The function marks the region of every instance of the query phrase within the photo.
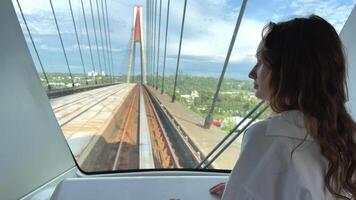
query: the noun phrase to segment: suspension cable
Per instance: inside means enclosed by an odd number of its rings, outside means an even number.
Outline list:
[[[105,17],[104,4],[104,0],[101,0],[102,19],[103,21],[104,37],[105,41],[104,42],[105,47],[104,48],[106,55],[108,69],[109,73],[109,77],[112,82],[112,78],[111,74],[112,74],[111,70],[111,66],[109,61],[108,44],[107,36],[106,23]]]
[[[233,34],[229,47],[227,55],[225,59],[224,65],[221,74],[213,100],[211,107],[207,116],[204,123],[204,128],[210,128],[213,118],[212,116],[214,109],[216,101],[218,97],[221,85],[224,78],[225,72],[229,63],[230,58],[236,39],[239,28],[243,17],[247,2],[247,0],[243,0],[240,10],[238,18],[236,22],[235,28]]]
[[[78,45],[80,57],[82,65],[85,78],[86,85],[88,85],[88,82],[85,68],[82,54],[81,47],[79,41],[76,25],[74,18],[72,7],[71,0],[68,0],[71,14],[72,20],[74,27],[76,38],[76,40]]]
[[[52,1],[53,0],[49,0],[51,7],[55,22],[57,30],[60,40],[61,44],[65,59],[68,69],[71,79],[73,89],[75,87],[74,82],[74,80],[70,69],[68,60],[66,52],[64,46],[61,35],[57,21],[53,6]]]
[[[209,159],[212,154],[215,153],[215,152],[233,133],[237,131],[240,126],[258,109],[262,104],[263,106],[264,101],[261,101],[242,119],[239,123],[228,132],[225,136],[205,157],[196,167],[197,168],[201,167],[205,162],[205,161]]]
[[[132,61],[131,72],[132,70],[132,76],[131,74],[132,78],[132,81],[135,82],[135,66],[134,68],[135,64],[135,60],[136,48],[136,44],[137,43],[133,42],[133,47],[131,51],[132,51],[132,55],[135,55],[131,57]]]
[[[152,68],[153,72],[153,87],[155,87],[155,71],[156,55],[156,24],[157,12],[156,14],[157,10],[157,0],[153,1],[155,2],[154,7],[154,36],[153,41],[154,45],[153,50],[153,70]]]
[[[158,88],[158,77],[159,65],[160,53],[159,55],[160,51],[160,37],[161,21],[161,12],[162,4],[162,0],[160,0],[159,14],[159,18],[158,33],[158,43],[157,52],[158,50],[157,57],[157,62],[156,77],[156,91]]]
[[[106,77],[107,69],[106,60],[105,58],[104,45],[102,32],[101,25],[100,14],[98,0],[96,0],[97,14],[99,24],[99,28],[101,40],[102,51],[103,57],[102,57],[104,61],[104,69],[105,69],[104,71]]]
[[[50,91],[51,89],[51,87],[49,83],[48,78],[45,71],[41,60],[35,44],[31,33],[28,26],[26,19],[23,13],[22,9],[20,5],[19,0],[16,0],[18,6],[23,20],[25,24],[27,30],[32,44],[34,48],[36,55],[40,65],[42,72],[44,75],[47,85],[48,90]]]
[[[98,42],[96,29],[93,11],[92,0],[90,0],[90,4],[91,14],[92,21],[94,33],[96,46],[97,54],[98,58],[99,66],[100,73],[99,74],[101,78],[101,83],[103,83],[103,78],[101,74],[102,72],[102,67],[100,55],[99,51]]]
[[[95,76],[95,67],[94,63],[92,50],[91,46],[91,42],[90,41],[88,29],[86,17],[83,1],[84,0],[80,0],[81,2],[82,13],[84,18],[84,22],[87,36],[87,39],[89,47],[91,62],[93,67],[94,73],[94,78]],[[95,79],[95,80],[97,84],[96,77]]]
[[[150,43],[151,43],[150,47],[151,51],[150,50],[151,54],[151,64],[150,62],[151,68],[151,74],[152,84],[150,85],[154,86],[154,76],[153,72],[154,60],[153,61],[154,53],[154,2],[153,0],[150,2],[152,2],[150,6],[151,8],[151,24],[150,31],[151,29]]]
[[[146,3],[146,10],[145,8],[146,14],[146,27],[145,25],[146,31],[146,36],[145,40],[146,44],[146,55],[145,53],[147,64],[147,71],[149,72],[151,68],[150,67],[151,60],[150,57],[150,47],[149,40],[148,40],[150,37],[150,6],[149,0],[147,0]],[[149,82],[148,83],[149,85]]]
[[[134,82],[135,81],[134,76],[134,64],[135,50],[134,33],[135,16],[134,14],[132,20],[133,26],[134,27],[132,27],[129,41],[128,56],[128,63],[127,80],[126,78],[127,83],[130,83],[132,77],[132,82]]]
[[[149,11],[150,13],[149,6],[149,0],[147,0],[146,3],[146,8],[145,10],[146,14],[146,18],[145,16],[146,23],[145,21],[146,25],[145,27],[146,29],[146,35],[145,39],[146,47],[146,51],[145,55],[147,63],[146,68],[147,66],[147,71],[149,71],[150,60],[149,55],[150,55],[149,51],[150,51],[149,47],[149,43],[147,39],[148,39],[150,34],[149,35],[150,30],[149,29],[150,25],[149,16],[150,18]]]
[[[168,24],[169,20],[169,14],[170,4],[170,0],[168,0],[167,9],[166,27],[165,38],[164,56],[163,66],[162,75],[161,95],[162,94],[164,93],[164,80],[165,72],[166,56],[167,44],[168,28],[169,22]]]
[[[105,6],[106,12],[107,24],[108,36],[109,42],[110,58],[112,70],[112,77],[114,74],[114,67],[112,52],[111,40],[110,31],[109,20],[108,16],[107,1],[105,0]]]
[[[177,63],[175,77],[174,87],[173,91],[172,102],[174,102],[176,98],[176,89],[178,73],[179,65],[181,50],[182,41],[183,35],[184,26],[186,11],[187,0],[185,0],[184,3],[183,16],[181,28],[180,39],[178,55],[177,59]]]

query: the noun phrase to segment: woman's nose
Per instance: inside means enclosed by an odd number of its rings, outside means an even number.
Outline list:
[[[256,69],[257,65],[256,64],[250,72],[249,71],[248,77],[252,79],[256,79],[257,75],[256,74]]]

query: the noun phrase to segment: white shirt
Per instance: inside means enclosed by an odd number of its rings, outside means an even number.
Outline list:
[[[305,142],[295,150],[291,158],[291,153],[294,148],[303,141],[307,133],[306,129],[304,125],[303,114],[299,111],[293,110],[281,113],[266,120],[256,123],[249,128],[244,135],[240,157],[231,173],[222,198],[224,200],[315,200],[334,199],[324,186],[324,176],[327,170],[328,162],[321,154],[319,145],[308,135]]]

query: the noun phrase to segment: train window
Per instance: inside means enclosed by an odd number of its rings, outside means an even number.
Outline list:
[[[302,0],[288,1],[272,0],[267,3],[261,0],[251,1],[222,1],[204,0],[194,1],[148,0],[126,1],[104,0],[39,0],[33,1],[13,0],[13,4],[44,89],[48,96],[55,115],[79,167],[85,172],[100,172],[175,169],[202,170],[231,170],[239,156],[243,130],[256,121],[267,118],[272,112],[254,96],[253,81],[248,78],[249,71],[256,62],[255,52],[261,38],[261,31],[266,23],[275,20],[279,21],[300,15],[316,14],[328,20],[340,32],[356,1],[352,0],[329,1],[313,0]],[[235,139],[227,149],[223,149],[228,142],[227,135]],[[234,31],[238,36],[233,39]]]

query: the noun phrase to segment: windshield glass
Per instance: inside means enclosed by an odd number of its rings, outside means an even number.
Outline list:
[[[252,1],[224,1],[202,0],[196,1],[144,0],[130,1],[100,0],[37,0],[31,1],[13,0],[13,4],[44,89],[47,93],[54,113],[79,167],[86,172],[96,172],[153,169],[190,169],[231,170],[238,159],[241,147],[243,133],[246,128],[257,121],[265,119],[273,113],[256,96],[253,82],[247,75],[256,62],[255,52],[261,39],[261,30],[270,21],[280,21],[302,15],[314,14],[319,15],[329,21],[339,33],[355,4],[354,0],[331,1],[313,0],[300,0],[290,1],[272,0],[267,3],[261,0]],[[214,153],[207,159],[213,149],[222,141],[220,150],[234,137],[236,138],[223,153]],[[237,37],[232,40],[235,29]],[[224,140],[227,135],[231,135],[230,139]],[[241,23],[237,23],[239,14]]]

